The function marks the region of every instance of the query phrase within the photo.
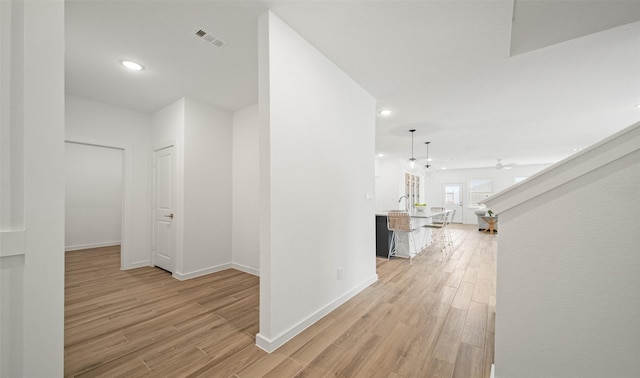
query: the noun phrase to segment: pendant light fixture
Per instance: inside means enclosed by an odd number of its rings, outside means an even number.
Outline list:
[[[424,143],[427,145],[427,163],[424,168],[425,176],[428,178],[433,178],[435,175],[435,170],[429,163],[432,159],[430,158],[429,151],[429,146],[431,142],[428,141]]]
[[[419,169],[419,165],[418,160],[414,158],[413,147],[414,146],[413,141],[413,137],[416,130],[412,129],[408,131],[410,131],[412,140],[411,149],[412,150],[411,157],[407,162],[405,166],[405,170],[411,173],[415,173]]]

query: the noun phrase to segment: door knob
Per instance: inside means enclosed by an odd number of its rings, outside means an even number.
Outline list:
[[[172,212],[171,214],[168,215],[164,215],[164,217],[168,217],[172,219],[173,219],[174,216]]]

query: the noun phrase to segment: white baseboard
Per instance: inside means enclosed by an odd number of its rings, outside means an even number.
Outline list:
[[[366,280],[361,284],[320,309],[308,317],[281,334],[271,340],[260,333],[256,334],[256,345],[267,352],[270,353],[274,351],[313,324],[372,284],[378,280],[377,273],[375,275]]]
[[[177,279],[182,281],[202,276],[213,273],[232,268],[232,263],[223,264],[191,272],[187,273],[174,272],[173,277]]]
[[[110,241],[112,242],[107,242],[93,243],[80,245],[70,246],[65,246],[65,252],[87,249],[104,247],[115,246],[119,245],[122,243],[119,241]]]
[[[259,269],[257,269],[240,264],[235,263],[231,263],[231,268],[250,274],[260,277],[260,273]]]
[[[126,267],[121,270],[127,270],[134,269],[142,267],[146,267],[153,266],[150,260],[146,260],[142,261],[136,262],[130,264]]]

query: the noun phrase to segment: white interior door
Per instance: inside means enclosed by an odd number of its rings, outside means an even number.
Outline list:
[[[154,151],[154,167],[153,224],[153,259],[154,265],[170,272],[174,271],[175,258],[174,254],[175,246],[175,228],[173,224],[174,216],[173,212],[175,187],[174,184],[174,161],[173,157],[174,147],[171,146]]]
[[[445,210],[454,210],[456,211],[453,219],[453,223],[463,223],[463,188],[462,184],[443,184],[443,202]]]

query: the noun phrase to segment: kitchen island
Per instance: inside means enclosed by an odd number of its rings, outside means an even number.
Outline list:
[[[422,250],[427,247],[432,243],[433,235],[432,228],[422,226],[433,223],[434,218],[442,217],[446,212],[416,211],[409,211],[411,226],[413,230],[413,239],[406,233],[401,233],[399,237],[404,238],[405,243],[398,243],[410,247],[400,249],[396,251],[396,256],[408,258],[413,257]],[[380,212],[376,214],[376,255],[380,257],[388,257],[390,244],[392,239],[392,232],[387,229],[387,216],[388,212]]]

